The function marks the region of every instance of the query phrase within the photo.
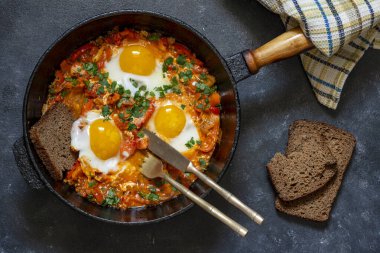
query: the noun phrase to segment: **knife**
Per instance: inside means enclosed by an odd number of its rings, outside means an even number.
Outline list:
[[[148,136],[149,140],[148,149],[157,156],[163,160],[167,162],[175,168],[183,172],[187,172],[195,174],[198,178],[211,188],[217,192],[230,203],[239,209],[243,212],[254,221],[258,224],[260,224],[264,221],[263,217],[242,202],[236,197],[231,193],[220,186],[214,181],[210,178],[198,170],[196,168],[192,163],[192,162],[171,146],[160,138],[154,133],[144,128],[143,133]]]

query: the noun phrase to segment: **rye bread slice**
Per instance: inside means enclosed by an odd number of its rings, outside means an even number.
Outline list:
[[[335,168],[336,160],[333,156],[328,148],[325,144],[322,136],[318,134],[309,136],[302,144],[300,151],[291,153],[286,157],[280,153],[276,153],[267,166],[272,182],[281,199],[287,201],[298,199],[311,193],[317,190],[326,184],[335,174],[336,170]]]
[[[29,131],[31,140],[38,155],[54,180],[63,180],[63,172],[70,169],[77,159],[75,153],[70,149],[71,139],[71,129],[74,119],[70,110],[66,106],[61,103],[58,103],[51,107]]]
[[[300,150],[300,143],[299,139],[312,134],[320,134],[324,136],[326,140],[326,143],[334,157],[337,159],[337,171],[336,176],[323,187],[320,189],[302,198],[287,202],[277,198],[275,205],[278,210],[285,213],[307,219],[317,221],[326,221],[329,217],[330,212],[342,182],[344,174],[351,158],[356,142],[355,137],[351,134],[343,130],[324,123],[304,120],[295,121],[290,127],[289,132],[289,138],[287,150],[288,154]]]

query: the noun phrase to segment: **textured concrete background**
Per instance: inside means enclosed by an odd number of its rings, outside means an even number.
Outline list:
[[[22,131],[21,125],[22,101],[28,79],[40,56],[60,34],[78,22],[97,14],[112,10],[131,8],[158,11],[181,19],[208,37],[224,57],[247,48],[258,46],[282,32],[283,28],[279,18],[266,10],[255,1],[176,1],[172,0],[156,1],[13,1],[0,0],[0,99],[2,110],[0,129],[1,157],[0,182],[0,252],[103,252],[108,251],[139,252],[300,252],[380,252],[380,152],[379,148],[380,136],[380,51],[369,50],[350,76],[346,84],[338,110],[331,111],[318,104],[311,90],[301,66],[300,61],[296,58],[267,67],[258,74],[239,84],[242,113],[241,133],[237,151],[229,169],[221,181],[221,185],[233,192],[244,201],[264,215],[265,223],[259,227],[212,192],[206,199],[249,228],[250,232],[246,238],[240,238],[219,222],[197,207],[175,218],[158,224],[129,227],[103,223],[81,215],[65,205],[46,190],[34,191],[29,188],[18,171],[10,148]],[[287,127],[292,121],[303,118],[326,121],[355,133],[358,141],[355,153],[332,213],[331,220],[325,224],[318,224],[301,220],[277,213],[273,205],[274,195],[264,166],[276,151],[283,151],[286,143]]]

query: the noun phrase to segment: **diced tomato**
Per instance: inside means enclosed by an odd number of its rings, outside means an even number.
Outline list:
[[[64,75],[63,75],[62,71],[59,70],[55,72],[56,81],[60,84],[63,83],[64,79]]]
[[[88,102],[83,105],[81,113],[83,115],[87,112],[91,110],[93,108],[94,104],[92,99],[89,99]]]
[[[106,47],[105,52],[105,57],[106,61],[110,61],[110,60],[112,56],[112,51],[110,47]]]
[[[142,138],[137,138],[137,149],[147,149],[148,145],[148,139],[146,136]]]
[[[152,102],[150,102],[149,108],[147,110],[144,116],[144,119],[142,123],[144,124],[145,122],[149,121],[149,120],[153,113],[155,109],[155,108]]]
[[[119,100],[120,99],[120,95],[118,93],[114,93],[110,95],[107,97],[107,104],[113,104]]]
[[[217,107],[213,106],[212,105],[209,109],[211,113],[218,115],[220,114],[220,109]]]
[[[122,40],[122,35],[121,37],[120,33],[116,33],[109,35],[105,40],[106,42],[111,44],[120,45]]]
[[[103,61],[98,61],[97,64],[98,69],[100,69],[104,68],[105,62]]]
[[[67,60],[63,60],[60,65],[62,71],[65,72],[69,72],[71,70],[71,66],[68,62]]]
[[[79,160],[77,160],[72,167],[67,173],[66,178],[69,179],[76,179],[78,175],[82,170],[81,171],[81,166]]]
[[[90,43],[89,43],[87,44],[86,44],[80,47],[80,48],[73,52],[70,58],[73,61],[77,60],[78,58],[88,50],[89,50],[96,46]]]
[[[136,141],[133,135],[132,136],[125,138],[122,142],[120,148],[120,154],[123,156],[128,158],[130,156],[135,153],[136,149],[137,146]],[[126,152],[127,154],[123,153]]]
[[[99,188],[95,188],[94,191],[93,195],[96,200],[97,203],[103,203],[101,202],[105,199],[104,198],[103,194]]]
[[[216,92],[215,92],[211,94],[209,98],[210,104],[211,106],[215,106],[220,104],[221,99],[220,95]]]
[[[186,56],[190,58],[191,56],[192,58],[192,55],[190,51],[187,47],[182,44],[178,43],[174,43],[173,46],[177,53],[180,54],[186,55]]]
[[[119,33],[121,37],[126,38],[130,40],[136,40],[140,38],[138,37],[140,37],[138,33],[132,30],[127,29]]]

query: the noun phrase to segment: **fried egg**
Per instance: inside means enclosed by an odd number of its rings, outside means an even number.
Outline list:
[[[122,140],[122,136],[120,131],[111,119],[105,121],[103,116],[101,116],[100,111],[93,110],[88,112],[87,114],[81,117],[73,123],[71,131],[71,148],[79,152],[79,160],[94,169],[106,174],[112,171],[116,171],[120,160],[120,145]]]
[[[147,128],[151,131],[157,134],[160,138],[164,140],[170,145],[178,151],[182,153],[189,151],[189,147],[185,145],[192,139],[195,144],[199,137],[198,131],[190,115],[185,111],[187,110],[181,108],[177,102],[169,100],[164,100],[162,101],[156,101],[156,107],[155,111],[150,119],[147,124]]]
[[[162,66],[162,62],[157,58],[153,48],[148,45],[132,44],[116,50],[115,51],[110,61],[105,64],[105,71],[109,73],[109,77],[112,81],[116,81],[120,85],[122,85],[125,89],[129,89],[133,94],[140,88],[138,87],[145,85],[148,91],[152,91],[157,87],[170,83],[168,79],[163,75]]]

